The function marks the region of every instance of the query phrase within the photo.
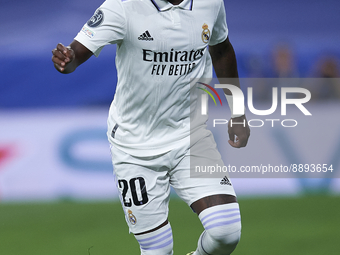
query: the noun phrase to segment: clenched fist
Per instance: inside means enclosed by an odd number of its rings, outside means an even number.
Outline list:
[[[75,58],[75,54],[73,50],[70,46],[66,47],[63,44],[59,43],[56,48],[52,50],[52,60],[56,69],[60,72],[63,73],[68,73],[67,71],[67,67]]]

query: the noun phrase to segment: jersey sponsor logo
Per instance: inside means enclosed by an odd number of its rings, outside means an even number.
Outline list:
[[[90,27],[96,27],[100,25],[103,21],[104,19],[104,15],[102,11],[98,9],[90,19],[89,21],[88,19],[87,25]]]
[[[204,23],[202,27],[203,31],[202,32],[202,40],[204,43],[208,43],[210,38],[210,34],[211,34],[207,24]]]
[[[152,62],[190,62],[198,60],[203,57],[205,48],[200,49],[188,51],[178,51],[173,49],[172,48],[170,52],[155,52],[151,50],[143,49],[143,61]]]
[[[232,186],[232,185],[229,179],[227,179],[229,178],[225,176],[220,182],[221,185],[227,185]]]
[[[186,75],[192,72],[197,63],[193,62],[200,60],[204,55],[206,47],[201,49],[188,51],[179,51],[172,49],[168,52],[157,52],[147,49],[143,49],[143,61],[149,62],[153,62],[155,63],[152,67],[151,71],[151,75],[160,75],[177,76]],[[176,63],[170,65],[167,63]]]
[[[154,39],[150,34],[148,30],[145,31],[145,32],[138,37],[138,40],[153,41]]]

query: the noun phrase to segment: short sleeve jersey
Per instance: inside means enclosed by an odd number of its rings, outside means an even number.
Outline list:
[[[91,18],[83,27],[75,39],[86,47],[97,56],[105,45],[112,44],[117,44],[116,60],[118,79],[115,95],[109,111],[108,124],[108,134],[110,142],[122,150],[133,155],[146,156],[161,154],[174,148],[187,139],[190,133],[190,82],[192,78],[212,77],[212,65],[207,46],[223,42],[228,36],[224,3],[223,0],[184,0],[178,5],[174,5],[164,0],[106,0],[95,12]]]

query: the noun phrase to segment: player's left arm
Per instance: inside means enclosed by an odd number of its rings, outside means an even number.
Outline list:
[[[236,58],[235,53],[233,47],[228,38],[221,43],[211,46],[209,46],[209,50],[217,78],[222,79],[230,78],[230,84],[240,87]],[[231,146],[237,148],[245,147],[247,145],[248,139],[250,135],[250,131],[247,120],[245,115],[239,116],[241,117],[232,118],[232,122],[245,123],[245,126],[241,124],[236,124],[231,127],[229,120],[228,131],[230,140],[228,141]],[[224,93],[227,95],[232,95],[228,89],[224,89]]]

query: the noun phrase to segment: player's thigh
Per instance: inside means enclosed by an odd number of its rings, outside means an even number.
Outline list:
[[[168,214],[168,207],[170,191],[169,180],[166,169],[161,167],[161,157],[154,157],[142,158],[134,157],[112,146],[111,151],[114,168],[115,179],[121,201],[125,214],[126,221],[129,227],[130,232],[135,233],[142,233],[158,227],[167,220]]]
[[[179,196],[190,206],[195,202],[203,199],[204,198],[211,198],[207,200],[205,199],[206,207],[209,207],[209,201],[213,201],[212,205],[219,204],[228,203],[236,200],[236,195],[232,183],[227,174],[223,177],[217,177],[213,174],[209,174],[205,173],[201,175],[195,174],[195,167],[198,166],[202,167],[205,166],[224,166],[221,156],[217,148],[212,134],[211,134],[199,140],[199,141],[192,145],[190,149],[176,167],[171,171],[170,175],[171,177],[170,182]]]

